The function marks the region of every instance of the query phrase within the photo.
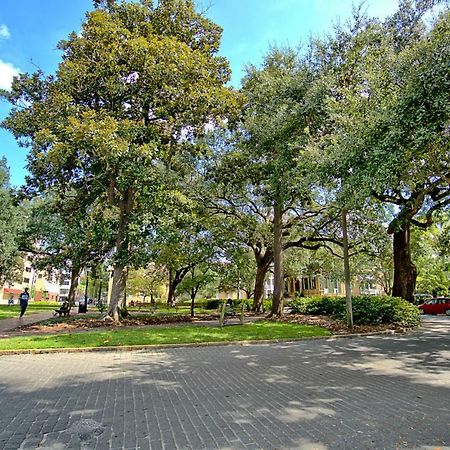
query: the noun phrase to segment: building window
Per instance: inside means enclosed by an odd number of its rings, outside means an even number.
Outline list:
[[[31,267],[25,267],[25,271],[27,272],[31,272]]]
[[[23,283],[28,284],[29,284],[30,280],[30,278],[23,278]]]

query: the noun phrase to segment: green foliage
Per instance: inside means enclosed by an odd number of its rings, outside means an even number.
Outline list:
[[[345,311],[345,298],[341,297],[325,297],[302,297],[295,299],[290,302],[290,306],[293,314],[322,315],[327,315],[334,316],[340,313],[343,307]]]
[[[162,289],[167,278],[164,268],[151,263],[147,267],[136,270],[133,270],[129,272],[127,280],[127,289],[130,294],[137,295],[141,295],[145,298],[142,300],[147,302],[146,297],[150,296],[151,300],[161,297]]]
[[[117,309],[125,288],[124,266],[142,266],[141,255],[156,220],[164,211],[172,187],[166,173],[177,168],[177,157],[184,152],[193,155],[201,154],[204,149],[199,139],[204,135],[206,126],[221,122],[236,108],[238,95],[225,85],[231,76],[226,59],[217,55],[222,29],[195,10],[192,0],[122,2],[112,0],[107,2],[99,1],[96,8],[87,14],[80,33],[73,33],[57,47],[64,53],[55,76],[45,76],[41,73],[22,75],[13,82],[11,93],[2,93],[12,104],[12,111],[2,125],[13,132],[18,140],[30,148],[29,160],[30,179],[27,189],[32,195],[41,194],[51,188],[66,202],[69,194],[82,199],[93,208],[97,206],[112,218],[115,253],[113,257],[114,281],[109,314],[117,319]]]
[[[188,274],[187,274],[176,288],[177,292],[186,294],[190,296],[191,300],[195,300],[196,297],[199,291],[215,280],[215,276],[214,272],[210,269],[210,264],[206,263],[201,263],[196,266],[191,268]]]
[[[1,158],[0,161],[0,286],[6,281],[12,282],[20,278],[23,267],[23,261],[19,253],[20,238],[28,223],[28,212],[25,204],[17,206],[14,199],[14,193],[9,184],[9,171],[5,157]]]
[[[419,311],[414,305],[400,298],[384,296],[357,296],[352,298],[354,325],[363,325],[396,324],[404,326],[417,326],[419,323]],[[316,315],[328,315],[340,320],[346,320],[346,311],[345,298],[339,297],[306,297],[293,300],[290,304],[293,313],[299,314]]]
[[[214,310],[218,309],[223,302],[225,300],[219,299],[208,299],[204,304],[204,308],[208,310]]]
[[[356,16],[350,28],[340,30],[319,46],[318,60],[331,84],[327,106],[330,118],[329,132],[324,133],[321,148],[325,148],[324,178],[330,183],[335,183],[337,194],[343,204],[359,207],[370,196],[383,203],[396,205],[389,220],[388,232],[394,235],[394,265],[393,292],[411,301],[415,286],[416,272],[410,256],[409,239],[404,238],[412,226],[426,227],[430,225],[436,212],[446,207],[450,202],[448,175],[450,167],[448,129],[450,117],[450,80],[448,66],[450,55],[449,37],[450,13],[446,8],[433,23],[427,25],[427,14],[436,1],[400,1],[399,10],[383,23]]]
[[[103,301],[99,301],[96,305],[97,308],[100,313],[102,314],[107,310],[107,306]]]
[[[412,234],[412,241],[411,245],[417,268],[418,273],[416,290],[419,292],[428,292],[437,295],[447,295],[450,288],[450,261],[448,249],[448,236],[450,225],[449,215],[447,213],[439,215],[435,223],[426,230],[415,230]]]
[[[255,258],[247,247],[242,247],[242,242],[235,242],[234,236],[229,236],[229,241],[223,244],[226,261],[216,263],[213,267],[217,274],[218,280],[218,284],[217,289],[224,292],[241,290],[245,292],[248,296],[252,295],[254,289],[256,269],[255,264]],[[221,226],[222,230],[225,228]]]

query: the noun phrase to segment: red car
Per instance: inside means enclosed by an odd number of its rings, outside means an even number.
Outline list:
[[[438,297],[439,298],[434,298],[427,301],[417,306],[423,314],[445,314],[450,316],[450,298]]]

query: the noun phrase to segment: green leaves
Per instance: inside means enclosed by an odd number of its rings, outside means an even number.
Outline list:
[[[17,206],[14,198],[14,194],[9,185],[9,170],[6,164],[6,158],[0,159],[0,282],[1,286],[6,281],[12,282],[21,277],[23,266],[23,261],[19,254],[19,248],[21,236],[28,223],[28,213],[24,205]]]

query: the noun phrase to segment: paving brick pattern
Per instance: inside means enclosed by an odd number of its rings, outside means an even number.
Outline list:
[[[429,324],[425,330],[408,335],[384,336],[271,344],[236,345],[126,352],[69,353],[7,356],[0,357],[0,448],[9,449],[265,449],[376,449],[429,448],[450,446],[450,317]]]

